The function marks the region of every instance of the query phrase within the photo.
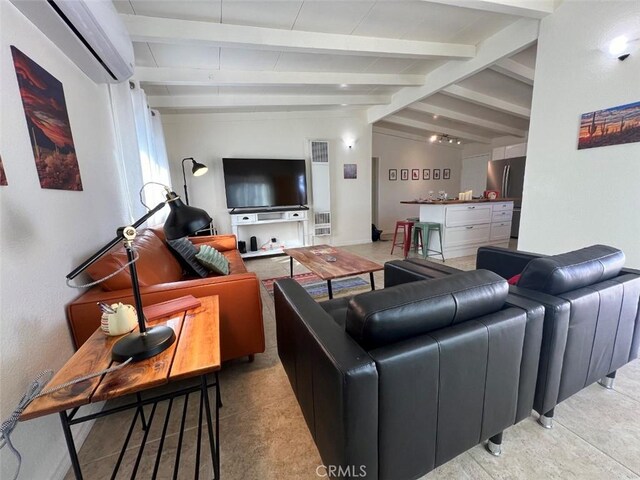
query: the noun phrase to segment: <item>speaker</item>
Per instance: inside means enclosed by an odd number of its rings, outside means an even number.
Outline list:
[[[246,242],[244,241],[238,241],[238,249],[241,254],[243,254],[247,252],[246,247]]]
[[[257,243],[257,238],[254,236],[253,235],[250,239],[250,250],[252,251],[256,251],[258,250]]]

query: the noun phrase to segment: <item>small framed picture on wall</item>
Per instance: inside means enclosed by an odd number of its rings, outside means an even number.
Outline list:
[[[441,173],[440,169],[433,169],[433,179],[435,180],[439,180],[440,178]]]
[[[443,172],[443,179],[450,179],[451,171],[450,169],[444,169]]]
[[[401,169],[401,180],[403,180],[404,181],[409,179],[409,170],[407,169]]]
[[[419,180],[420,178],[420,170],[418,169],[412,169],[412,180]]]
[[[397,173],[398,173],[397,169],[389,169],[389,181],[397,181]]]
[[[423,180],[430,180],[430,169],[423,169],[422,172],[422,176]]]

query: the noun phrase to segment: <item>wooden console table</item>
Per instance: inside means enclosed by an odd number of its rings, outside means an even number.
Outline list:
[[[131,477],[135,478],[158,403],[167,400],[169,404],[155,462],[152,478],[157,476],[173,400],[178,397],[185,396],[185,404],[173,475],[175,479],[179,468],[188,396],[200,390],[200,398],[195,477],[199,475],[200,453],[200,442],[202,434],[204,408],[211,455],[216,480],[220,478],[219,451],[219,408],[221,404],[218,374],[221,364],[219,337],[219,319],[218,296],[201,297],[201,306],[154,322],[149,325],[167,325],[174,329],[177,339],[170,348],[151,358],[127,365],[120,370],[82,382],[37,399],[30,404],[20,417],[21,421],[27,420],[53,413],[59,413],[76,479],[83,479],[70,426],[130,409],[136,410],[128,433],[114,469],[112,479],[116,476],[127,448],[134,427],[139,417],[144,434]],[[111,367],[111,347],[120,338],[106,336],[98,329],[81,347],[52,379],[48,386],[53,387],[85,375]],[[106,409],[94,414],[76,417],[79,408],[89,404],[120,397],[134,393],[136,398],[124,405]],[[200,377],[199,384],[162,394],[143,398],[142,393],[161,385],[193,377]],[[216,386],[215,421],[213,425],[208,389]],[[152,405],[151,412],[147,418],[143,408],[147,405]],[[208,383],[207,374],[214,374],[214,383]]]

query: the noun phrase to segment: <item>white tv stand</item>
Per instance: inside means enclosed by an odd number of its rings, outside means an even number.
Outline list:
[[[259,257],[269,255],[282,254],[284,248],[293,248],[305,246],[308,235],[308,209],[296,209],[286,210],[274,209],[261,211],[251,210],[240,212],[236,211],[230,213],[232,230],[238,241],[246,242],[247,253],[242,254],[243,258]],[[256,236],[258,251],[250,251],[250,240],[251,236]],[[271,238],[277,238],[275,244],[271,243]],[[266,244],[266,248],[260,248]]]

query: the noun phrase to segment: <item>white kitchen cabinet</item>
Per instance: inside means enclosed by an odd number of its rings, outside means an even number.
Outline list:
[[[473,225],[454,227],[446,229],[446,235],[447,239],[446,244],[447,248],[452,248],[464,246],[473,246],[479,244],[483,244],[489,241],[490,237],[490,224],[482,224],[478,225]]]
[[[527,143],[522,143],[520,144],[510,145],[505,147],[505,159],[510,158],[522,157],[526,155],[526,149]]]
[[[513,201],[497,201],[493,202],[479,201],[481,202],[457,203],[444,203],[420,204],[420,221],[440,223],[442,227],[442,240],[445,259],[475,254],[478,247],[485,245],[493,245],[507,247],[509,242],[513,207]],[[439,249],[437,235],[433,234],[430,238],[430,249]]]
[[[494,148],[492,152],[491,160],[499,160],[526,156],[527,144],[525,143],[517,144]]]
[[[512,219],[512,210],[501,210],[499,211],[494,211],[492,214],[491,222],[493,223],[498,222],[511,221]]]
[[[490,241],[508,241],[510,237],[511,226],[511,222],[497,222],[491,224]]]
[[[481,205],[477,204],[469,205],[449,206],[446,208],[445,225],[447,227],[464,226],[478,224],[490,223],[492,214],[492,210],[491,205]]]
[[[492,156],[491,160],[501,160],[505,158],[505,147],[498,147],[493,149]]]

